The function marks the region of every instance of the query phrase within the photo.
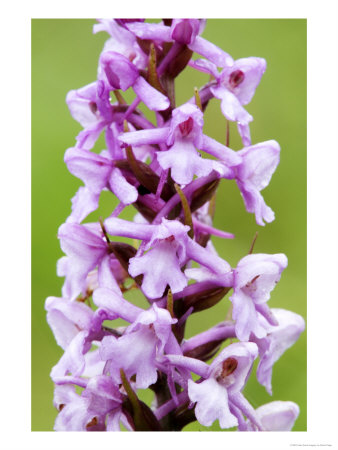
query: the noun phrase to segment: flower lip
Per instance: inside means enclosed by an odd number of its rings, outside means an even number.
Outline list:
[[[239,69],[236,70],[232,72],[231,73],[229,77],[229,83],[231,88],[235,88],[244,81],[245,76],[244,72]]]

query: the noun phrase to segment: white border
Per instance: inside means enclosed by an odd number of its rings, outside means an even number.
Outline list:
[[[1,247],[2,263],[2,317],[1,326],[2,348],[1,394],[1,447],[7,450],[30,449],[38,450],[112,448],[121,445],[126,448],[168,449],[175,445],[179,448],[205,449],[206,447],[235,449],[287,449],[292,444],[303,446],[323,446],[328,443],[337,448],[337,342],[337,295],[336,290],[337,268],[337,145],[336,132],[338,128],[337,105],[338,10],[336,0],[323,0],[318,2],[287,0],[281,2],[256,0],[191,2],[175,1],[150,1],[142,2],[84,1],[63,1],[49,3],[45,1],[13,2],[2,6],[1,45],[2,109],[2,165],[1,178],[2,220]],[[266,18],[307,18],[308,22],[308,309],[308,348],[308,432],[285,433],[169,433],[165,436],[161,433],[55,433],[30,431],[30,252],[30,68],[30,18],[71,18],[129,16],[153,17]]]

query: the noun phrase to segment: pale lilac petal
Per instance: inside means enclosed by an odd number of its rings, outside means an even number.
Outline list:
[[[291,431],[296,420],[299,414],[299,407],[296,403],[288,401],[273,401],[275,402],[268,403],[257,408],[256,411],[257,415],[258,415],[263,426],[266,431]]]
[[[129,273],[134,277],[143,274],[142,290],[148,298],[158,298],[162,296],[167,285],[169,285],[173,293],[181,291],[187,284],[187,279],[181,270],[176,253],[176,248],[169,243],[164,241],[150,250],[143,256],[131,258],[129,262]]]
[[[150,240],[157,226],[148,224],[130,222],[126,220],[113,217],[104,220],[104,225],[107,231],[111,235],[122,236],[131,238],[135,239]]]
[[[209,373],[210,369],[208,365],[204,362],[200,360],[193,358],[188,357],[181,355],[175,355],[169,354],[171,355],[166,355],[166,359],[172,364],[179,367],[187,370],[199,375],[203,378],[208,378]]]
[[[93,296],[93,300],[95,305],[106,310],[110,313],[115,315],[131,323],[135,321],[140,313],[142,313],[144,310],[136,306],[124,299],[121,293],[105,287],[100,287],[94,291]]]
[[[149,109],[157,111],[165,110],[170,106],[170,102],[168,98],[160,92],[154,88],[142,77],[138,77],[134,84],[133,83],[133,88],[135,92],[138,96],[145,104]]]
[[[93,123],[92,125],[88,126],[78,134],[76,138],[77,142],[77,147],[83,149],[88,150],[92,149],[100,135],[102,131],[105,127],[106,125],[105,121],[101,120],[100,122]]]
[[[107,251],[107,247],[103,239],[96,234],[90,231],[89,227],[73,223],[65,223],[59,228],[58,235],[60,242],[61,249],[66,253],[67,259],[63,258],[58,268],[58,274],[62,276],[66,276],[65,285],[63,289],[63,295],[72,299],[82,292],[84,293],[86,285],[86,278],[89,272],[94,269]]]
[[[78,333],[72,340],[67,347],[64,353],[59,361],[53,368],[50,375],[53,380],[68,374],[70,372],[73,376],[77,376],[81,375],[85,367],[84,353],[89,350],[86,340],[88,336],[88,331],[82,331],[77,332]]]
[[[123,204],[128,205],[135,202],[137,200],[138,194],[137,189],[127,181],[118,168],[113,168],[110,175],[109,180],[109,184],[113,192]]]
[[[223,83],[227,84],[227,87],[231,89],[238,99],[242,105],[248,104],[251,100],[266,68],[266,61],[262,58],[253,57],[237,59],[231,67],[227,67],[222,73],[221,77]],[[231,83],[226,83],[226,78],[230,76],[234,72],[238,70],[242,72],[244,77],[242,81],[235,87],[231,87]]]
[[[135,23],[130,23],[126,26],[131,32],[137,36],[142,39],[146,39],[162,41],[168,42],[171,40],[170,33],[170,27],[161,24],[151,23],[145,23],[133,22]]]
[[[224,162],[231,167],[239,165],[242,161],[242,159],[238,152],[234,151],[228,147],[205,135],[203,135],[203,141],[201,149],[216,157],[220,160]]]
[[[175,144],[167,151],[161,152],[156,152],[157,158],[162,168],[166,170],[170,168],[172,177],[177,183],[185,185],[190,183],[193,179],[194,175],[200,177],[208,175],[213,169],[213,161],[201,157],[201,155],[196,151],[195,147],[191,141],[182,139],[180,140],[176,140]]]
[[[243,145],[244,147],[252,145],[251,144],[251,136],[249,124],[247,124],[237,123],[237,126],[240,137],[241,135]]]
[[[84,128],[97,122],[98,116],[96,109],[96,82],[95,82],[76,90],[72,90],[67,94],[66,98],[66,102],[73,118],[79,122]]]
[[[190,45],[189,43],[189,48],[200,55],[204,57],[215,64],[219,67],[223,67],[227,65],[232,65],[234,61],[232,57],[227,53],[218,47],[214,44],[208,41],[200,36],[197,36],[195,40]]]
[[[173,319],[167,309],[158,308],[155,302],[151,308],[146,311],[141,312],[136,320],[127,328],[126,333],[127,334],[140,327],[140,325],[149,325],[153,324],[154,329],[156,335],[160,342],[160,345],[158,349],[159,352],[162,353],[171,333],[171,326],[176,323],[177,323],[177,319]]]
[[[230,299],[233,305],[233,311],[232,316],[235,321],[235,328],[237,337],[242,341],[248,341],[251,333],[255,334],[258,338],[263,338],[266,334],[266,330],[260,323],[258,319],[258,314],[256,310],[253,302],[251,298],[243,293],[242,291],[237,291],[239,292],[234,292]]]
[[[192,60],[189,62],[189,66],[194,68],[202,72],[207,73],[212,75],[217,79],[218,79],[220,74],[219,73],[217,69],[217,65],[209,61],[202,59],[198,59],[196,60]]]
[[[168,126],[164,128],[150,129],[141,130],[133,132],[129,132],[121,134],[117,139],[125,144],[136,147],[147,144],[155,144],[165,142],[168,136],[170,130]]]
[[[47,312],[47,321],[53,332],[57,343],[65,350],[72,340],[80,330],[89,330],[93,314],[92,310],[85,304],[78,302],[72,302],[63,298],[47,297],[45,304],[45,308]]]
[[[86,187],[81,186],[78,190],[74,197],[71,199],[72,203],[72,212],[68,218],[67,217],[66,223],[81,223],[89,214],[97,209],[99,205],[99,201],[100,193],[93,192]]]
[[[86,425],[96,416],[93,413],[89,414],[87,408],[88,400],[81,397],[77,395],[77,398],[66,404],[59,413],[55,421],[54,428],[55,431],[86,431]]]
[[[299,315],[290,311],[279,309],[271,309],[278,322],[278,326],[270,326],[268,330],[268,334],[266,338],[256,340],[259,349],[260,357],[260,361],[257,370],[257,378],[260,384],[266,387],[267,391],[272,395],[272,388],[271,384],[272,372],[272,368],[275,362],[281,357],[284,352],[294,344],[304,330],[305,328],[305,323],[303,318]]]
[[[237,363],[236,369],[229,375],[223,381],[229,392],[236,392],[242,390],[250,373],[254,360],[258,355],[258,348],[256,344],[251,342],[240,342],[231,344],[221,351],[221,352],[212,362],[209,369],[209,375],[217,379],[222,370],[222,363],[229,358],[233,358],[236,359]]]
[[[286,255],[282,254],[275,254],[271,255],[267,254],[251,254],[242,258],[239,262],[235,271],[235,283],[236,289],[243,289],[245,293],[251,297],[256,303],[262,303],[269,300],[271,292],[280,279],[282,272],[287,266],[288,261]]]
[[[100,356],[99,349],[95,349],[97,350],[91,351],[89,352],[84,355],[85,361],[85,367],[83,373],[82,371],[82,376],[85,377],[91,378],[102,374],[104,369],[105,363],[106,362],[102,360]]]
[[[218,419],[221,428],[230,428],[238,425],[237,419],[230,411],[228,401],[228,394],[226,388],[221,385],[213,378],[210,378],[198,384],[193,382],[192,380],[188,380],[188,392],[190,400],[197,403],[195,409],[195,414],[198,422],[205,426],[211,426],[214,421]]]
[[[206,267],[216,274],[225,274],[231,271],[230,265],[216,254],[214,254],[209,250],[201,246],[194,241],[190,239],[187,241],[186,248],[188,257]]]
[[[242,124],[246,124],[253,120],[252,116],[244,109],[235,95],[223,86],[219,86],[215,87],[210,88],[212,92],[215,97],[221,100],[221,108],[222,112],[227,119],[231,121],[235,121]]]
[[[120,289],[117,281],[113,273],[113,266],[115,260],[112,255],[106,254],[102,259],[99,265],[98,270],[98,285],[102,288],[107,288],[111,290],[115,291],[119,293]]]
[[[237,180],[237,184],[241,192],[244,202],[246,210],[251,213],[255,214],[256,223],[261,226],[265,226],[264,222],[271,223],[275,219],[275,215],[272,209],[268,206],[266,204],[263,197],[259,191],[253,186],[248,183],[243,183]]]
[[[120,369],[123,369],[127,377],[130,377],[136,373],[136,388],[145,389],[157,381],[157,370],[155,364],[156,349],[157,339],[155,334],[149,327],[144,327],[135,332],[123,336],[117,339],[112,336],[108,336],[104,337],[100,348],[101,356],[103,360],[110,360],[110,373],[113,379],[117,383],[121,384]]]
[[[251,186],[260,191],[267,187],[279,163],[280,147],[276,141],[272,140],[247,147],[237,153],[242,157],[242,164],[237,167],[238,179],[246,184],[250,183]]]
[[[101,156],[87,150],[76,148],[69,148],[65,154],[64,160],[67,165],[68,169],[72,174],[81,179],[90,190],[95,193],[100,193],[107,184],[107,182],[112,170],[112,162],[109,160]]]
[[[109,83],[113,89],[120,89],[124,91],[130,87],[134,85],[139,76],[139,73],[136,67],[123,55],[113,51],[108,51],[102,53],[100,57],[100,64],[105,74]]]

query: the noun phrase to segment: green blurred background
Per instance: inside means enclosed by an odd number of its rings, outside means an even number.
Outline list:
[[[275,211],[276,221],[263,227],[257,226],[253,215],[247,213],[235,182],[223,180],[217,194],[215,226],[236,234],[235,240],[212,239],[219,253],[233,266],[248,252],[254,233],[260,231],[254,248],[257,253],[284,253],[288,256],[289,264],[273,294],[268,305],[292,310],[306,317],[306,19],[208,19],[203,36],[228,52],[236,59],[251,56],[264,57],[267,62],[267,69],[252,101],[246,108],[254,117],[251,127],[252,142],[256,143],[271,139],[277,140],[281,147],[281,162],[269,185],[263,192],[265,202]],[[95,80],[99,55],[108,36],[106,33],[92,34],[94,20],[54,19],[33,19],[32,24],[32,431],[52,431],[56,413],[52,405],[53,385],[49,378],[49,371],[62,355],[46,322],[44,303],[46,296],[61,296],[62,279],[56,277],[56,260],[62,256],[57,237],[58,228],[70,213],[70,200],[82,182],[68,172],[63,160],[64,151],[75,144],[75,137],[82,128],[69,114],[64,98],[69,90],[81,87]],[[257,382],[253,371],[244,393],[255,408],[272,400],[291,400],[299,404],[301,412],[293,430],[306,431],[306,333],[303,333],[297,343],[282,356],[273,369],[273,398]],[[187,337],[205,329],[224,319],[229,302],[225,299],[211,310],[193,315],[188,322]],[[225,144],[226,122],[220,111],[219,100],[212,100],[206,110],[204,133]],[[177,77],[176,88],[177,106],[192,97],[194,86],[201,87],[208,79],[207,75],[188,69]],[[100,200],[100,210],[89,215],[88,222],[110,214],[117,202],[107,193],[103,193]],[[236,126],[230,125],[230,146],[234,149],[241,148]],[[188,426],[186,430],[208,430],[196,423]],[[129,207],[121,217],[129,219],[133,217],[134,211]],[[97,149],[104,149],[104,140],[100,139]],[[219,430],[218,421],[209,430]],[[137,295],[135,302],[144,304]],[[147,393],[140,394],[147,400]]]

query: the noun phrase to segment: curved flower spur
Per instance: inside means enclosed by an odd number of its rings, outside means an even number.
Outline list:
[[[252,118],[242,106],[249,103],[266,68],[265,59],[251,57],[234,61],[230,55],[201,36],[206,20],[192,19],[164,19],[159,23],[148,23],[141,19],[103,19],[94,26],[94,32],[108,32],[109,37],[98,60],[97,80],[80,89],[70,91],[66,100],[72,115],[83,127],[74,146],[66,150],[65,161],[70,172],[84,182],[72,200],[72,212],[57,232],[64,255],[58,262],[58,275],[65,278],[61,298],[51,296],[46,300],[47,320],[64,354],[50,373],[55,386],[54,406],[59,410],[54,429],[58,431],[117,431],[123,428],[132,431],[182,431],[187,424],[197,421],[208,428],[217,420],[222,429],[235,427],[240,431],[290,431],[300,411],[293,401],[274,401],[255,408],[242,394],[257,359],[257,380],[272,394],[272,366],[296,340],[304,329],[304,320],[296,314],[282,309],[268,308],[268,300],[287,265],[285,254],[253,254],[253,248],[233,267],[218,254],[211,241],[211,235],[234,240],[234,234],[212,227],[217,187],[224,180],[235,179],[248,212],[254,213],[258,226],[274,220],[274,213],[265,203],[260,191],[266,187],[278,165],[280,148],[275,140],[252,144],[249,127]],[[237,152],[203,133],[204,110],[213,98],[221,101],[221,110],[227,119],[237,122],[244,148]],[[212,81],[195,91],[194,97],[182,105],[175,103],[175,79],[187,65],[211,75]],[[199,313],[203,323],[203,312],[220,302],[224,304],[224,320],[188,339],[185,335],[186,324],[192,314]],[[109,217],[101,218],[97,212],[96,222],[82,222],[98,209],[102,190],[110,192],[119,202]],[[133,303],[136,288],[144,295],[149,307],[142,308]],[[147,405],[138,396],[139,390],[152,390],[154,401]],[[107,145],[99,154],[92,149],[102,131]],[[142,103],[155,113],[155,122],[150,121],[137,106]],[[137,213],[132,221],[119,217],[127,206]],[[123,92],[133,90],[136,97],[130,105],[124,100]],[[191,60],[194,51],[201,59]]]

